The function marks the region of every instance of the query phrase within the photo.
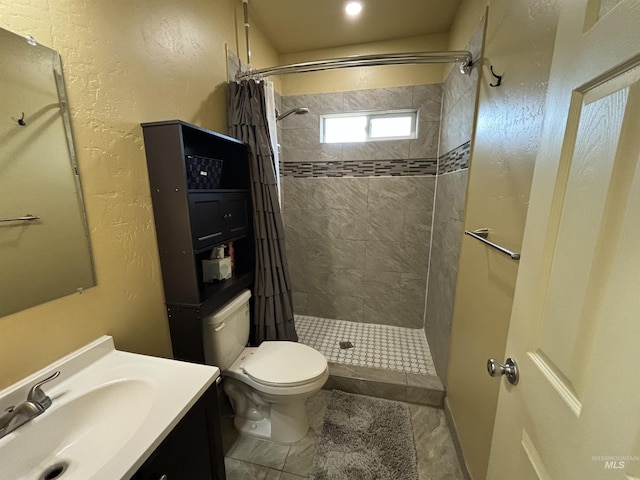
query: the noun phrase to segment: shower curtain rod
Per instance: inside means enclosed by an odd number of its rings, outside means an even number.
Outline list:
[[[235,79],[239,80],[269,76],[322,71],[355,67],[395,65],[418,64],[457,63],[461,63],[460,68],[461,73],[466,75],[470,74],[473,61],[471,53],[467,51],[443,51],[439,52],[424,52],[350,56],[338,58],[292,64],[261,69],[254,69],[238,72]]]
[[[435,52],[397,53],[389,54],[361,55],[292,64],[261,69],[251,69],[237,73],[236,80],[302,73],[357,67],[417,64],[460,63],[460,72],[465,75],[469,75],[473,64],[472,54],[468,51],[437,51]],[[247,66],[251,66],[251,54],[249,12],[249,0],[242,0],[246,47],[247,51]]]

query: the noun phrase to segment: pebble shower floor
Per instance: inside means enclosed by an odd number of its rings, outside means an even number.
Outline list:
[[[300,315],[295,315],[296,327],[300,343],[310,346],[323,353],[329,362],[418,374],[436,375],[424,330],[382,325],[361,323]],[[353,348],[344,349],[340,347],[340,342],[352,342]]]

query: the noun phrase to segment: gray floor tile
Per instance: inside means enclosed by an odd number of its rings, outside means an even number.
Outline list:
[[[281,475],[279,480],[303,480],[309,477],[301,476],[285,472],[282,472],[282,475]]]
[[[319,435],[321,431],[323,420],[327,405],[331,395],[331,392],[327,390],[320,390],[320,391],[308,399],[306,404],[310,428],[317,434]]]
[[[416,448],[427,449],[436,446],[449,446],[453,447],[453,444],[443,411],[440,409],[423,405],[409,404],[414,432],[414,436]]]
[[[269,469],[266,477],[265,480],[282,480],[282,472],[278,470],[270,469]]]
[[[419,480],[463,480],[464,478],[461,473],[437,472],[439,473],[419,473]]]
[[[418,464],[419,480],[444,477],[444,478],[450,478],[445,475],[450,475],[457,480],[463,480],[463,478],[455,449],[453,447],[441,446],[433,446],[423,453],[418,455]]]
[[[283,470],[285,472],[302,476],[306,476],[310,473],[313,461],[316,446],[319,440],[319,434],[312,429],[310,429],[306,437],[299,441],[291,445]]]
[[[409,404],[411,414],[418,464],[419,480],[463,480],[458,459],[447,423],[442,410],[437,408],[421,405]]]
[[[283,467],[289,451],[289,445],[286,445],[250,437],[240,436],[231,448],[227,454],[228,457],[249,462],[266,467],[273,468],[279,470]]]
[[[315,448],[321,433],[322,421],[331,392],[322,390],[307,401],[307,407],[310,423],[310,432],[304,439],[289,446],[247,437],[240,437],[231,448],[225,462],[228,480],[300,480],[308,477],[312,465]],[[464,480],[449,430],[442,410],[424,405],[409,404],[418,463],[419,480]]]
[[[226,480],[266,480],[268,469],[264,467],[250,463],[227,457],[225,458]],[[273,480],[277,480],[276,476]]]

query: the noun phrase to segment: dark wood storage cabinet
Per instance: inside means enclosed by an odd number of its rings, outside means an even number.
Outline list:
[[[202,318],[212,313],[243,290],[253,285],[254,248],[252,232],[252,216],[247,145],[235,139],[177,120],[142,124],[158,245],[174,355],[176,359],[205,363],[202,341]],[[231,278],[213,283],[203,283],[202,261],[209,258],[214,247],[233,241],[235,256],[234,274]]]
[[[215,382],[185,415],[131,479],[134,480],[179,480],[183,479],[200,480],[225,480],[224,459],[222,453],[222,438],[220,432],[220,415],[217,399],[217,386]]]

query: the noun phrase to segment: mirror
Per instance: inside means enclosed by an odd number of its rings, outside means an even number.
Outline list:
[[[71,132],[70,121],[60,57],[57,52],[16,34],[0,29],[0,317],[94,286],[95,280],[87,228]]]

